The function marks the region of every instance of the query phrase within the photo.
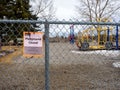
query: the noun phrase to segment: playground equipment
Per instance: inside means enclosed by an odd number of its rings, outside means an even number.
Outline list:
[[[77,47],[81,50],[85,50],[94,49],[92,50],[99,49],[105,49],[109,50],[112,49],[116,49],[118,50],[120,46],[120,37],[119,33],[120,35],[120,29],[119,31],[118,26],[117,24],[115,29],[113,26],[109,26],[109,27],[102,25],[104,26],[96,25],[96,26],[94,25],[78,33],[77,39],[76,42]],[[99,19],[98,17],[97,22],[110,22],[113,21],[107,18]]]
[[[74,26],[73,24],[70,28],[70,33],[69,40],[71,44],[74,44]]]
[[[96,26],[98,27],[93,26],[88,28],[87,29],[82,31],[83,32],[79,32],[77,37],[76,44],[80,50],[85,50],[94,49],[92,50],[99,49],[106,49],[108,50],[113,49],[117,44],[117,47],[119,47],[118,43],[120,40],[120,38],[118,36],[118,29],[117,31],[118,27],[116,30],[116,36],[114,33],[115,31],[113,27],[111,26],[112,27],[102,26]]]

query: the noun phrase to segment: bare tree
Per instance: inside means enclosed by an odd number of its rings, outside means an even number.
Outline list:
[[[106,21],[110,20],[111,17],[116,14],[120,11],[120,7],[119,3],[120,4],[119,0],[78,0],[80,4],[76,6],[76,8],[79,14],[80,15],[85,19],[89,20],[91,22],[108,22]]]
[[[31,0],[31,2],[33,5],[32,9],[34,12],[33,13],[39,17],[41,19],[45,19],[49,20],[55,17],[55,9],[53,5],[53,0]]]

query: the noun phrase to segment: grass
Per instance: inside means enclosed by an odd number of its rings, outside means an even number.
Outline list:
[[[0,58],[0,62],[8,63],[12,63],[12,59],[15,57],[16,57],[22,53],[22,47],[20,46],[3,46],[2,49],[1,53],[2,52],[3,52],[7,53],[8,54]],[[13,53],[9,53],[9,55],[7,52],[11,51],[9,50],[14,50]]]

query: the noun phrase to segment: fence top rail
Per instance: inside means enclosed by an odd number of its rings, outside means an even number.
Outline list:
[[[110,22],[92,22],[78,21],[49,21],[45,20],[47,21],[39,20],[0,20],[0,23],[34,23],[47,24],[67,24],[80,25],[110,25],[117,26],[115,25],[120,26],[120,23]]]

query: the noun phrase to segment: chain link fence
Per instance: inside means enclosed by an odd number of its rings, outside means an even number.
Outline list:
[[[118,62],[117,64],[118,66],[120,58],[119,43],[120,42],[119,29],[120,23],[110,23],[112,22],[104,23],[94,23],[84,22],[74,21],[76,22],[70,21],[37,21],[31,20],[33,21],[17,20],[1,20],[0,23],[0,61],[0,90],[119,90],[120,86],[120,75],[119,77],[120,72],[119,68],[115,68],[113,63]],[[23,32],[44,32],[43,39],[43,52],[42,50],[43,57],[39,58],[29,57],[23,57],[23,47],[25,42],[23,40]]]

